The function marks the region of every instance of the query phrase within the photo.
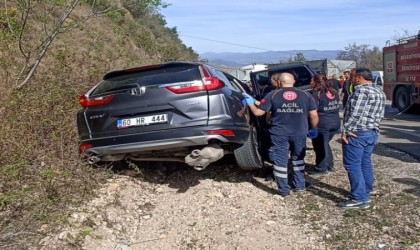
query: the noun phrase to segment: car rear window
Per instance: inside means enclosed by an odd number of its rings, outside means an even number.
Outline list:
[[[171,83],[193,81],[202,79],[200,72],[197,65],[192,65],[184,64],[182,65],[172,65],[156,68],[149,68],[145,70],[129,72],[104,80],[95,88],[91,94],[91,96],[101,95],[107,93],[121,91],[140,86],[154,86]]]

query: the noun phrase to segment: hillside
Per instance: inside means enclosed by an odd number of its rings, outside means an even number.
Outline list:
[[[123,0],[115,2],[101,1],[100,5],[90,6],[97,1],[81,1],[67,18],[62,19],[64,12],[70,8],[69,1],[29,1],[24,4],[13,2],[0,6],[0,123],[1,142],[0,147],[0,249],[25,249],[32,248],[43,234],[38,231],[41,227],[48,231],[65,222],[66,210],[69,206],[76,206],[91,193],[94,188],[105,179],[109,172],[106,168],[92,168],[84,165],[79,158],[75,115],[79,108],[78,97],[94,84],[108,71],[130,67],[175,60],[196,60],[198,56],[192,49],[185,46],[179,38],[176,29],[166,27],[164,18],[159,13],[160,1],[136,1]],[[40,59],[40,63],[29,82],[19,87],[22,80],[31,70]],[[64,20],[63,25],[52,40],[56,25]],[[44,49],[46,53],[40,57]]]

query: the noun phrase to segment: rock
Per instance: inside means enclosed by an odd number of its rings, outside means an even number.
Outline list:
[[[207,194],[207,197],[214,198],[224,198],[224,195],[220,192],[212,192],[214,193]]]
[[[118,189],[119,188],[119,184],[115,183],[110,183],[109,185],[109,189],[114,190]]]
[[[378,244],[378,248],[381,249],[387,246],[385,245],[387,244],[380,244],[382,243]]]
[[[268,225],[272,225],[276,224],[276,222],[272,220],[270,220],[265,223]]]

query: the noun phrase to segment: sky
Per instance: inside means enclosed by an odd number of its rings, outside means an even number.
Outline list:
[[[190,47],[200,54],[208,52],[235,52],[246,53],[270,51],[301,50],[341,50],[352,44],[360,45],[365,44],[382,48],[388,39],[393,43],[396,37],[402,37],[407,32],[411,35],[417,34],[420,29],[420,0],[200,0],[162,0],[171,5],[166,8],[162,8],[160,12],[164,17],[169,28],[176,27],[180,38],[186,46]]]

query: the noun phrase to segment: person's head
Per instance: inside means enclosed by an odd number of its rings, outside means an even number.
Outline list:
[[[290,73],[289,73],[283,72],[285,73],[281,73],[279,78],[282,87],[293,87],[295,83],[295,80],[294,76]]]
[[[317,74],[311,79],[311,83],[310,85],[311,89],[320,92],[326,92],[328,91],[333,92],[334,90],[329,84],[329,80],[326,80],[325,76],[322,74]]]
[[[344,71],[343,73],[344,77],[346,80],[350,78],[350,71]]]
[[[372,81],[372,74],[370,70],[366,68],[359,68],[355,70],[355,79],[354,83],[355,85],[359,85],[369,83],[373,82]]]
[[[271,79],[271,83],[274,87],[278,88],[281,88],[281,84],[280,77],[281,73],[277,73],[272,75],[270,81]]]
[[[356,69],[352,69],[350,72],[349,80],[353,83],[355,82],[356,73]]]
[[[317,86],[318,86],[324,82],[325,82],[324,77],[325,79],[325,76],[321,74],[316,74],[316,76],[315,74],[311,80],[310,85],[311,89],[313,89]]]

